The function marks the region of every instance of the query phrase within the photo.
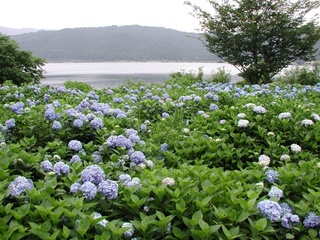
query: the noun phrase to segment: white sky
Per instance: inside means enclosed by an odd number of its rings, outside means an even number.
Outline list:
[[[55,30],[66,28],[89,27],[101,27],[115,25],[135,25],[162,27],[174,29],[181,31],[192,32],[196,32],[199,27],[198,19],[190,15],[192,8],[184,4],[184,0],[5,0],[1,2],[0,19],[0,26],[11,28],[24,28],[47,29]],[[201,6],[206,3],[206,0],[192,0],[191,2]]]

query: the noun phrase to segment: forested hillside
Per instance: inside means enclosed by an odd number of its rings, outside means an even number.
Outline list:
[[[158,27],[146,27],[135,25],[130,26],[115,26],[95,28],[85,28],[67,29],[51,31],[42,31],[12,36],[12,39],[16,40],[22,49],[32,51],[35,56],[45,58],[49,62],[78,61],[220,61],[215,55],[207,51],[202,42],[198,40],[199,34],[182,32],[175,30]]]

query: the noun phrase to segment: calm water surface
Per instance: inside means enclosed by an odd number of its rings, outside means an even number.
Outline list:
[[[237,69],[231,65],[226,63],[208,63],[186,62],[102,62],[97,63],[49,63],[44,66],[45,71],[45,79],[41,79],[41,83],[52,85],[63,85],[66,80],[85,82],[98,89],[112,87],[117,87],[123,84],[128,80],[149,82],[156,83],[162,83],[164,80],[169,78],[169,74],[180,71],[197,73],[199,68],[203,70],[205,77],[209,77],[212,73],[220,68],[223,68],[233,76],[232,79],[233,81],[237,80],[236,74],[239,73]]]

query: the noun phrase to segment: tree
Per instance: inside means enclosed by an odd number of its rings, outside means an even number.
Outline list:
[[[310,61],[314,59],[317,50],[314,46],[320,39],[320,28],[317,22],[318,15],[314,13],[320,6],[320,1],[298,0],[293,2],[288,0],[210,0],[208,1],[213,8],[213,12],[211,13],[188,1],[185,3],[193,8],[194,16],[198,17],[202,31],[203,41],[208,50],[215,54],[223,60],[233,65],[241,72],[238,74],[251,84],[259,84],[271,82],[272,77],[293,62],[299,60]]]
[[[8,36],[0,34],[0,84],[2,84],[7,80],[11,80],[14,84],[19,85],[26,83],[39,83],[41,78],[43,78],[44,71],[41,67],[46,63],[44,59],[32,56],[32,53],[29,51],[20,50],[17,42],[13,40]]]

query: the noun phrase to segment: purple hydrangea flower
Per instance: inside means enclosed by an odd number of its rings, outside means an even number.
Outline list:
[[[288,203],[284,202],[282,203],[280,203],[281,210],[281,214],[284,215],[290,213],[292,214],[293,211],[292,208]]]
[[[134,152],[130,155],[130,159],[131,163],[133,163],[135,165],[139,165],[140,163],[144,163],[146,160],[146,158],[143,152],[140,151],[136,151]]]
[[[81,185],[83,186],[80,187],[80,191],[81,190],[83,194],[86,199],[90,200],[94,199],[97,193],[97,188],[92,182],[88,181]]]
[[[71,140],[68,144],[69,149],[71,150],[78,151],[78,152],[82,150],[82,143],[80,141],[76,140]]]
[[[260,213],[261,214],[266,218],[273,222],[280,220],[281,216],[281,208],[279,204],[273,201],[267,200],[263,200],[257,204],[257,207]]]
[[[127,149],[133,148],[132,147],[133,144],[131,140],[127,138],[122,135],[118,135],[120,136],[111,136],[106,140],[107,144],[108,147],[112,148],[121,147],[125,147]]]
[[[90,121],[90,127],[96,130],[97,129],[102,128],[104,125],[102,119],[98,118],[94,118],[94,119]]]
[[[128,228],[129,229],[125,232],[124,233],[124,237],[127,238],[131,238],[134,234],[135,230],[133,225],[132,224],[128,222],[124,222],[122,225],[122,227]]]
[[[131,176],[128,174],[121,174],[120,176],[119,174],[118,180],[124,185],[125,185],[129,182],[131,181]]]
[[[269,170],[265,172],[265,176],[266,176],[265,180],[270,184],[272,184],[278,182],[279,182],[279,173],[277,171],[273,170]]]
[[[15,177],[14,181],[9,184],[8,188],[10,191],[10,195],[13,196],[21,196],[21,194],[25,192],[26,189],[31,190],[33,187],[33,183],[31,179],[28,179],[22,176],[20,176],[16,178]]]
[[[55,120],[54,121],[52,124],[52,129],[55,130],[60,130],[62,127],[61,123],[59,121]]]
[[[93,162],[98,163],[102,161],[102,157],[98,151],[95,152],[91,155]]]
[[[70,158],[70,163],[82,162],[81,161],[81,157],[80,159],[79,155],[73,155],[71,159]]]
[[[54,171],[53,170],[53,164],[48,160],[44,160],[46,161],[41,162],[40,167],[46,172]]]
[[[276,186],[272,186],[268,194],[268,195],[270,198],[274,197],[278,199],[279,201],[282,196],[283,198],[283,191],[277,187]]]
[[[23,113],[24,103],[22,102],[17,102],[17,103],[10,105],[10,107],[11,111],[12,111],[17,114],[21,114]]]
[[[147,130],[147,126],[145,124],[141,124],[140,129],[142,132],[146,132]]]
[[[12,118],[10,119],[5,122],[5,127],[6,125],[7,129],[10,129],[15,127],[15,119]]]
[[[162,113],[162,118],[168,118],[169,116],[169,114],[165,112]]]
[[[209,107],[210,112],[211,111],[218,110],[219,108],[216,104],[212,103]]]
[[[70,187],[70,192],[75,194],[79,192],[81,189],[81,184],[79,183],[73,183]]]
[[[82,120],[80,119],[75,119],[73,122],[73,126],[77,128],[81,128],[83,125],[84,124]]]
[[[50,121],[54,120],[58,117],[57,116],[53,108],[48,108],[45,112],[45,118]]]
[[[90,165],[83,170],[81,174],[82,181],[85,182],[89,181],[95,184],[99,184],[101,182],[105,179],[105,174],[103,170],[100,166],[96,165]]]
[[[164,143],[160,145],[160,150],[159,151],[161,152],[170,150],[169,149],[169,145],[166,143]]]
[[[320,227],[320,216],[318,216],[313,212],[309,212],[311,213],[308,213],[304,221],[303,220],[303,225],[307,228],[309,228]]]
[[[287,213],[283,215],[281,219],[281,225],[286,228],[290,229],[298,223],[300,222],[299,216],[298,215],[294,215],[290,213]]]
[[[54,173],[59,176],[65,174],[69,173],[70,169],[70,167],[68,165],[61,161],[60,161],[56,163],[53,168]]]
[[[101,181],[98,186],[98,190],[101,194],[105,196],[109,199],[115,199],[118,195],[118,185],[116,181],[106,180],[105,181]]]

